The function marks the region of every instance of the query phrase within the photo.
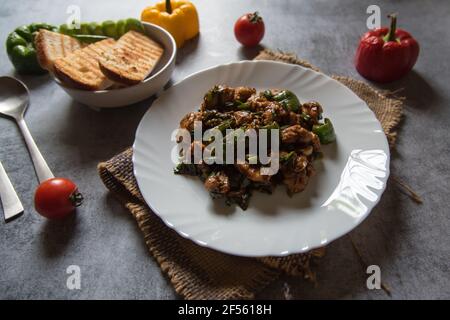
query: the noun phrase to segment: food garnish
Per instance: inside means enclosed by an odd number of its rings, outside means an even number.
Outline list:
[[[327,118],[322,120],[322,106],[314,101],[302,103],[292,91],[271,89],[259,92],[249,87],[231,87],[216,85],[206,93],[199,111],[188,113],[180,122],[180,128],[188,131],[192,142],[187,150],[183,150],[182,160],[174,169],[175,174],[198,176],[203,182],[205,187],[214,198],[225,198],[228,204],[235,203],[245,210],[248,206],[252,192],[256,190],[262,192],[271,193],[277,184],[284,184],[289,195],[304,191],[314,173],[313,160],[321,157],[321,145],[335,141],[336,136],[331,121]],[[279,163],[279,170],[272,174],[264,174],[261,168],[267,168],[267,164],[263,164],[260,158],[260,144],[255,152],[249,145],[245,143],[245,160],[240,162],[235,159],[233,163],[213,162],[203,159],[199,162],[192,161],[196,146],[202,150],[207,150],[211,143],[216,142],[209,139],[193,140],[195,129],[201,122],[202,135],[209,129],[217,129],[225,135],[223,143],[236,139],[235,131],[241,129],[245,132],[254,129],[259,137],[264,131],[268,134],[273,130],[278,130],[279,149],[269,146],[268,152],[275,157],[271,160]],[[227,148],[222,156],[226,157]]]

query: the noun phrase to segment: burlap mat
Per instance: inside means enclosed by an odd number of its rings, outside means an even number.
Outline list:
[[[228,255],[199,246],[180,236],[176,232],[164,225],[162,221],[153,213],[145,203],[140,193],[133,173],[132,154],[132,149],[130,148],[107,161],[99,164],[98,168],[100,176],[106,187],[114,193],[135,218],[143,234],[147,247],[160,266],[163,272],[167,274],[177,293],[187,299],[240,299],[253,298],[255,293],[274,280],[282,273],[301,276],[314,280],[314,272],[310,269],[315,259],[324,255],[324,249],[316,249],[304,254],[291,255],[286,257],[245,258]],[[394,143],[396,135],[395,129],[399,122],[402,112],[402,101],[390,98],[378,92],[366,84],[347,77],[332,77],[347,86],[365,101],[380,121],[392,147]],[[296,58],[294,55],[264,50],[254,59],[261,60],[275,60],[304,66],[315,70],[319,70],[307,62]]]

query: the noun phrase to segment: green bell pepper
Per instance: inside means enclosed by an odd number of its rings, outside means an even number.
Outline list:
[[[292,92],[288,90],[283,90],[277,94],[272,97],[273,100],[277,101],[282,105],[284,109],[295,112],[298,112],[300,107],[300,103],[296,95]]]
[[[17,72],[23,74],[42,74],[46,72],[39,64],[37,59],[37,55],[34,44],[34,37],[39,29],[44,29],[54,31],[57,27],[43,23],[32,23],[32,24],[19,27],[9,34],[6,41],[6,46],[7,54]]]
[[[318,124],[314,125],[312,130],[319,138],[321,143],[323,144],[327,144],[335,141],[336,137],[333,126],[331,122],[328,118],[325,118],[323,124]]]

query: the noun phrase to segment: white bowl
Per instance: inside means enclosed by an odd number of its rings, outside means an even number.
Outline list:
[[[175,40],[167,31],[156,25],[143,22],[145,33],[154,40],[161,44],[164,48],[164,53],[157,65],[149,77],[139,84],[119,89],[92,91],[76,89],[65,85],[58,79],[54,77],[55,82],[68,94],[75,100],[92,107],[109,108],[124,106],[138,102],[147,98],[162,90],[169,80],[173,72],[175,66],[176,46]]]

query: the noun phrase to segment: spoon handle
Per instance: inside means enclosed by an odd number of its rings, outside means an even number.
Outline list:
[[[24,139],[26,143],[33,162],[36,173],[38,177],[39,182],[41,183],[51,178],[55,178],[53,174],[49,168],[45,160],[39,150],[33,138],[32,137],[24,119],[23,118],[17,120],[18,125],[22,132]]]
[[[23,207],[4,169],[0,161],[0,197],[3,207],[5,220],[8,221],[14,217],[20,214],[24,211]]]

